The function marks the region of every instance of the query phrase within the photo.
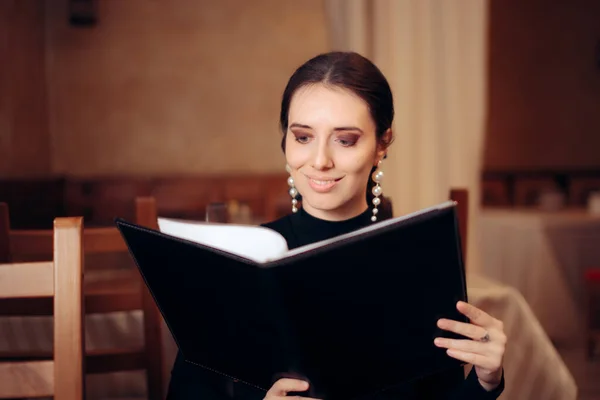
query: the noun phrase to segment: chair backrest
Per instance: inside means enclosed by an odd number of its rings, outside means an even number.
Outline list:
[[[10,238],[9,240],[10,224],[8,206],[6,203],[0,202],[0,263],[7,263],[11,261],[10,252]]]
[[[467,252],[468,230],[468,221],[469,199],[468,190],[463,188],[450,188],[449,199],[457,202],[457,209],[459,229],[461,238],[461,242],[463,257],[463,261],[466,270],[467,260]]]
[[[84,358],[85,350],[83,330],[84,303],[82,299],[83,264],[82,257],[82,218],[58,218],[54,220],[53,239],[53,261],[25,263],[0,264],[0,298],[53,297],[54,315],[54,353],[52,361],[0,362],[0,398],[20,398],[53,396],[57,400],[82,400],[84,395]]]
[[[8,207],[6,203],[0,203],[0,262],[46,261],[52,258],[53,244],[53,234],[51,229],[37,229],[17,230],[11,229]],[[92,227],[85,229],[83,233],[84,249],[87,270],[102,268],[106,266],[113,267],[118,264],[119,268],[125,265],[131,266],[132,262],[128,254],[126,245],[116,227]]]
[[[116,227],[85,228],[82,234],[83,250],[86,260],[86,273],[89,278],[92,272],[87,263],[90,259],[100,266],[111,277],[121,277],[115,280],[92,282],[87,279],[83,291],[84,295],[85,309],[90,314],[122,311],[143,310],[144,349],[132,349],[126,353],[105,354],[100,357],[88,357],[87,373],[100,373],[120,371],[135,365],[137,369],[145,369],[147,373],[148,399],[159,400],[164,392],[165,380],[162,373],[162,317],[150,293],[135,268],[116,271],[113,261],[122,262],[121,258],[110,257],[121,254],[133,268],[132,261],[127,251],[127,247]],[[0,202],[0,254],[6,260],[49,260],[53,250],[53,238],[51,230],[10,230],[10,222],[8,216],[8,207]],[[0,315],[52,315],[52,298],[18,299],[3,300],[0,310]],[[150,228],[158,228],[156,200],[151,197],[140,197],[135,200],[136,222]],[[126,272],[123,276],[115,272]]]
[[[54,252],[53,235],[53,230],[43,229],[11,230],[7,204],[0,203],[0,262],[34,262],[51,260]],[[97,228],[85,228],[82,233],[83,247],[83,254],[88,274],[92,269],[105,268],[114,268],[115,264],[131,263],[126,246],[116,227],[99,227]],[[89,313],[100,313],[133,310],[142,308],[142,301],[141,296],[126,292],[116,292],[113,296],[108,296],[103,293],[85,296],[86,308]],[[52,303],[50,298],[40,299],[14,299],[14,301],[5,301],[0,311],[0,315],[52,315]]]

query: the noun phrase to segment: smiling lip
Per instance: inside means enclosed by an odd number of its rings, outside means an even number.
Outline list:
[[[308,182],[310,187],[315,191],[319,193],[325,193],[331,191],[342,178],[324,178],[318,177],[320,178],[312,178],[307,176]]]

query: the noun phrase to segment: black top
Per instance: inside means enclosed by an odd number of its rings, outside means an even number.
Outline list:
[[[260,400],[265,397],[265,392],[191,364],[186,363],[179,351],[173,368],[167,396],[167,400],[224,400],[229,399]],[[474,368],[465,380],[463,368],[459,367],[392,389],[380,393],[370,400],[447,399],[496,399],[504,390],[504,376],[500,385],[495,390],[488,392],[480,386]],[[359,229],[373,223],[371,219],[372,214],[370,209],[355,217],[344,221],[328,221],[315,218],[301,208],[298,213],[291,214],[275,221],[262,225],[278,232],[285,237],[289,250],[308,244],[327,239]]]

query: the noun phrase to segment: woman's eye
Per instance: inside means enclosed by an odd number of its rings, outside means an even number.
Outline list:
[[[297,135],[296,134],[295,139],[298,143],[302,143],[303,144],[308,143],[309,139],[309,137],[305,135]]]
[[[345,147],[349,147],[353,146],[356,142],[357,141],[356,138],[349,138],[341,137],[343,138],[338,138],[337,141],[339,143],[343,146]]]

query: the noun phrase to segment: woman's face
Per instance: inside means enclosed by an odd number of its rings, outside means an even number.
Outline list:
[[[375,132],[375,124],[371,117],[366,102],[348,90],[338,87],[321,84],[303,86],[296,91],[291,100],[288,119],[289,123],[286,140],[286,159],[297,189],[302,196],[302,205],[308,213],[318,218],[329,220],[344,220],[357,215],[366,210],[366,188],[371,170],[385,154],[385,149],[378,145]]]

